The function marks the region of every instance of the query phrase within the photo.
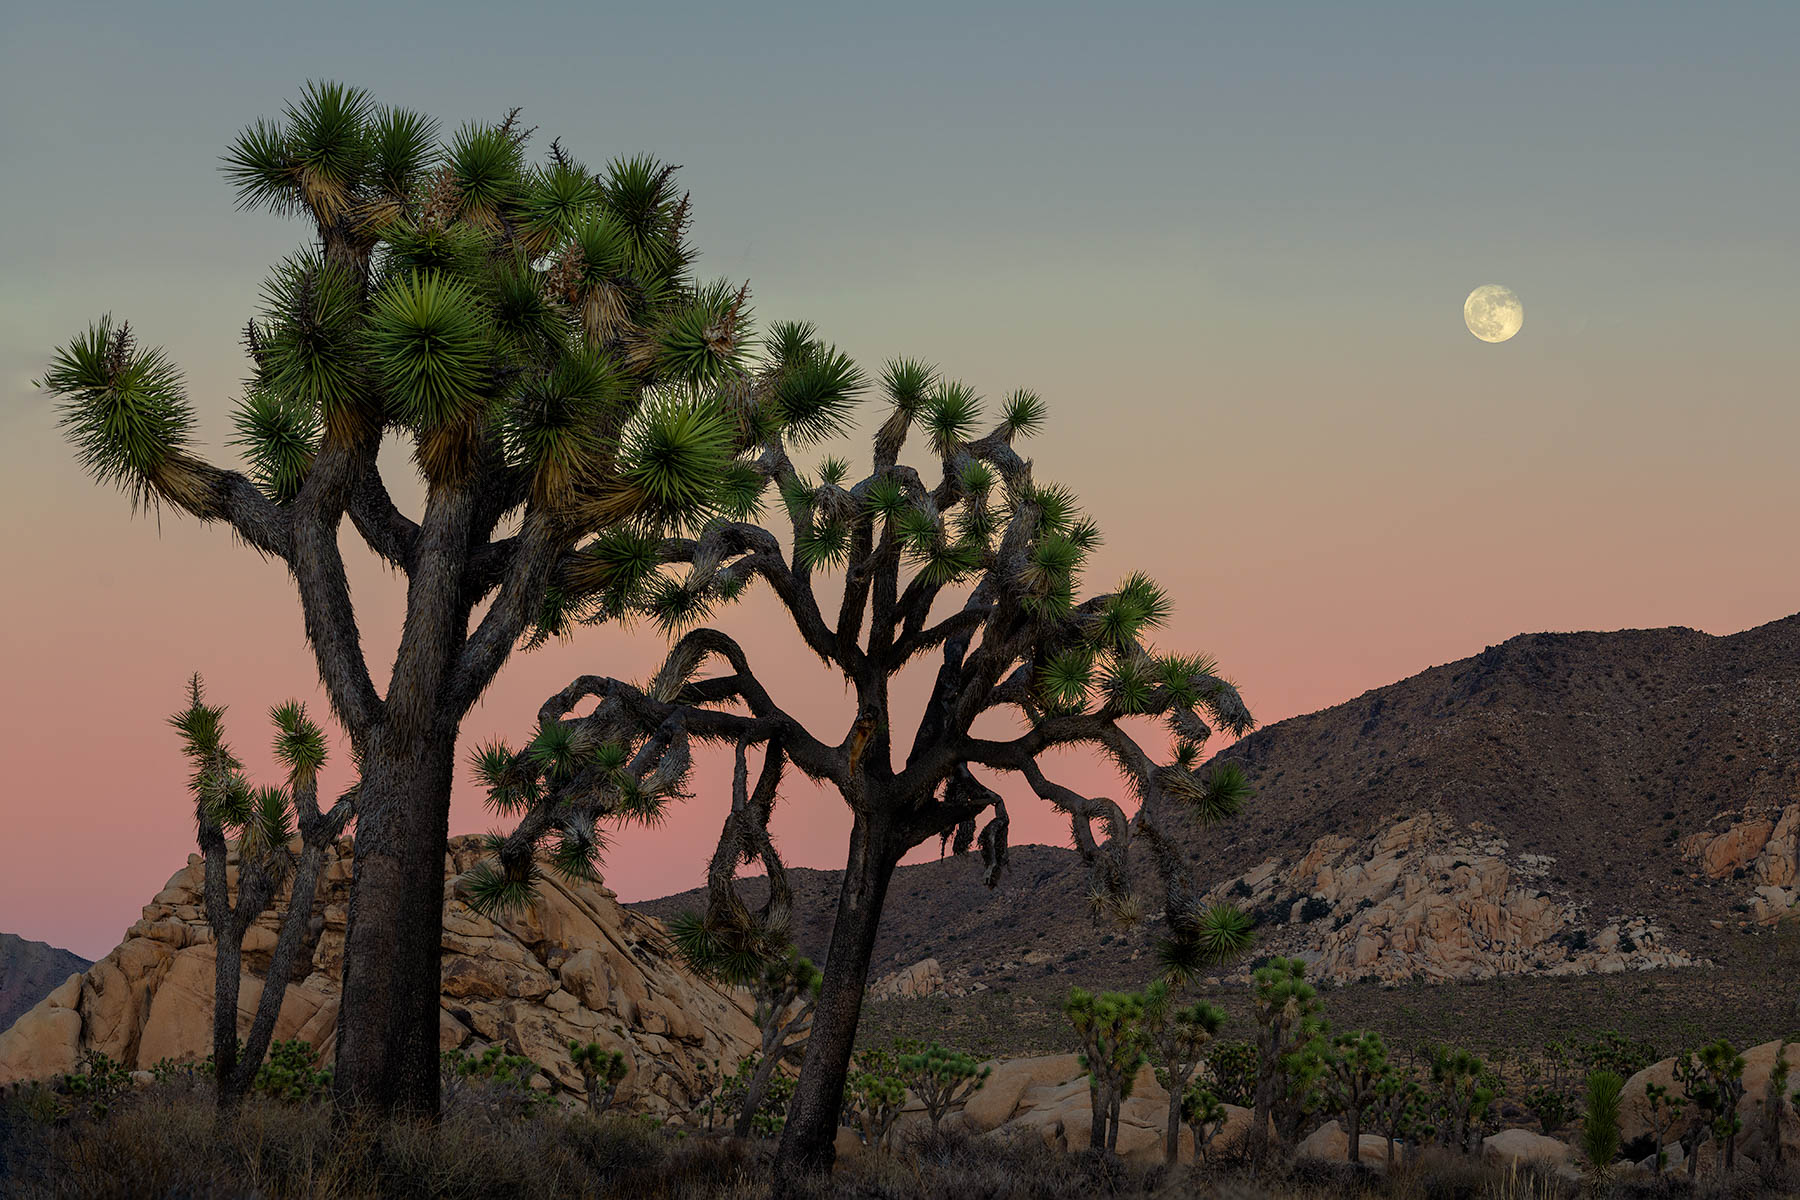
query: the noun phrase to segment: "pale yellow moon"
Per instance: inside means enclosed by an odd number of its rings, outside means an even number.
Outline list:
[[[1465,323],[1472,334],[1485,342],[1494,343],[1503,342],[1518,334],[1523,322],[1523,309],[1517,295],[1507,287],[1490,284],[1478,287],[1469,294],[1464,306]]]

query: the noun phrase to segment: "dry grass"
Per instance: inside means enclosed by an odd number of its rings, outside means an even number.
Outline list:
[[[339,1126],[327,1108],[254,1100],[221,1129],[203,1092],[168,1086],[129,1096],[108,1117],[46,1121],[18,1099],[0,1105],[0,1194],[22,1200],[166,1198],[170,1200],[339,1200],[629,1197],[633,1200],[775,1200],[769,1177],[769,1146],[716,1138],[682,1137],[627,1117],[601,1120],[553,1111],[511,1121],[474,1107],[452,1112],[437,1126],[395,1123],[353,1132]],[[1621,1183],[1599,1191],[1537,1171],[1509,1172],[1452,1154],[1428,1154],[1392,1178],[1349,1164],[1303,1162],[1252,1175],[1239,1166],[1204,1172],[1133,1167],[1092,1154],[1062,1155],[1034,1139],[1024,1142],[945,1135],[918,1139],[895,1153],[859,1156],[813,1187],[780,1200],[1086,1200],[1097,1195],[1140,1200],[1316,1200],[1358,1196],[1396,1200],[1564,1200],[1691,1195],[1683,1181]],[[1699,1196],[1800,1196],[1800,1174],[1775,1180],[1744,1174],[1726,1188],[1709,1182]]]

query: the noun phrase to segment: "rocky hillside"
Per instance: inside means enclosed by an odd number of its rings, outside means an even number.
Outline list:
[[[72,973],[83,971],[90,965],[89,961],[71,952],[9,933],[0,933],[0,1030],[4,1029],[43,998]]]
[[[1794,912],[1800,893],[1795,854],[1800,835],[1800,616],[1723,638],[1684,629],[1525,635],[1322,711],[1270,725],[1224,752],[1247,769],[1257,797],[1241,817],[1212,829],[1182,829],[1198,876],[1258,915],[1261,953],[1296,952],[1315,962],[1315,974],[1339,982],[1470,981],[1496,977],[1603,974],[1702,965],[1732,955],[1744,938]],[[894,885],[877,950],[880,994],[963,993],[1061,975],[1122,981],[1143,970],[1147,931],[1096,930],[1081,917],[1085,881],[1072,851],[1021,846],[999,891],[985,891],[975,864],[953,860],[903,868]],[[798,938],[810,954],[824,953],[836,876],[796,871]],[[637,906],[663,916],[700,903],[695,892]]]
[[[659,1114],[684,1110],[708,1088],[701,1075],[718,1058],[729,1067],[757,1041],[746,995],[698,980],[675,964],[658,923],[618,905],[610,890],[547,878],[536,908],[492,922],[471,912],[458,900],[460,876],[480,859],[479,837],[453,838],[446,866],[440,1042],[445,1050],[502,1044],[537,1061],[554,1087],[579,1094],[583,1081],[567,1060],[567,1043],[575,1037],[624,1051],[630,1068],[617,1100],[631,1110]],[[72,974],[0,1036],[0,1084],[72,1070],[81,1051],[101,1050],[131,1067],[147,1068],[162,1060],[194,1061],[210,1055],[214,945],[202,912],[200,859],[195,855],[149,903],[120,946],[84,973]],[[330,1058],[334,1045],[351,862],[346,841],[328,864],[323,889],[323,928],[309,974],[286,994],[275,1037],[304,1038]],[[240,999],[240,1028],[248,1030],[278,929],[273,911],[256,922],[246,940],[246,972]]]

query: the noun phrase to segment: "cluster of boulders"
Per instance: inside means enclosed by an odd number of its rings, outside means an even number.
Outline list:
[[[696,978],[678,963],[659,922],[620,906],[611,890],[546,875],[538,904],[492,921],[476,914],[459,900],[461,878],[483,855],[479,837],[458,837],[446,857],[440,1044],[446,1050],[502,1045],[540,1065],[539,1085],[580,1095],[583,1079],[567,1058],[571,1038],[624,1052],[628,1070],[616,1101],[631,1110],[662,1116],[686,1111],[715,1085],[719,1065],[727,1073],[760,1043],[747,994]],[[64,983],[0,1036],[0,1084],[73,1071],[83,1051],[100,1051],[129,1068],[147,1069],[161,1061],[194,1062],[210,1055],[215,948],[202,908],[202,865],[196,855],[152,901],[114,952]],[[348,840],[332,851],[322,890],[322,926],[310,970],[285,995],[275,1038],[304,1040],[332,1059],[352,859]],[[246,939],[239,1022],[246,1030],[259,999],[284,900],[255,923]]]
[[[1774,924],[1791,915],[1800,914],[1800,802],[1779,809],[1749,810],[1729,814],[1718,819],[1724,827],[1692,834],[1681,842],[1682,855],[1694,862],[1699,871],[1713,880],[1737,879],[1749,881],[1753,889],[1749,902],[1751,919],[1760,924]]]
[[[1540,884],[1554,864],[1548,856],[1515,854],[1493,829],[1477,824],[1461,826],[1442,814],[1428,811],[1393,823],[1363,839],[1330,834],[1315,841],[1297,863],[1271,859],[1214,889],[1212,897],[1255,909],[1281,908],[1280,921],[1264,932],[1263,949],[1307,960],[1310,977],[1338,982],[1464,981],[1516,974],[1560,975],[1614,972],[1694,965],[1695,959],[1666,943],[1657,925],[1644,916],[1616,913],[1589,930],[1580,909],[1551,895]]]
[[[951,989],[947,984],[943,969],[937,958],[929,957],[878,978],[868,985],[868,998],[872,1000],[884,1000],[921,997],[944,994],[955,995],[965,994],[963,989]]]

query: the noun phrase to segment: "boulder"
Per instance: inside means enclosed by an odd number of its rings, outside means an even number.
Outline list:
[[[1539,1163],[1555,1168],[1571,1165],[1574,1153],[1571,1147],[1560,1140],[1522,1128],[1506,1129],[1482,1140],[1482,1156],[1506,1166],[1522,1166],[1528,1163]]]
[[[1296,1157],[1343,1163],[1347,1161],[1349,1138],[1346,1130],[1335,1120],[1326,1123],[1303,1139],[1295,1149]],[[1378,1169],[1385,1169],[1387,1156],[1386,1139],[1380,1136],[1364,1133],[1359,1135],[1358,1161]]]
[[[661,924],[619,905],[613,893],[597,885],[576,886],[552,877],[533,910],[494,921],[478,916],[458,899],[460,877],[483,857],[479,837],[453,838],[447,856],[439,1046],[445,1050],[499,1043],[536,1061],[556,1089],[579,1098],[583,1081],[566,1060],[569,1040],[595,1041],[625,1053],[629,1070],[616,1099],[625,1109],[665,1117],[692,1105],[715,1058],[727,1072],[759,1043],[748,995],[692,976],[670,954]],[[131,1070],[146,1070],[164,1059],[193,1062],[210,1054],[215,948],[201,909],[202,868],[198,856],[189,856],[112,953],[62,984],[0,1036],[0,1084],[69,1072],[85,1050],[102,1050]],[[335,1042],[352,848],[348,838],[333,849],[324,873],[320,902],[325,922],[309,973],[285,993],[275,1037],[304,1039],[330,1061]],[[238,1014],[240,1033],[249,1031],[285,896],[247,935]]]

